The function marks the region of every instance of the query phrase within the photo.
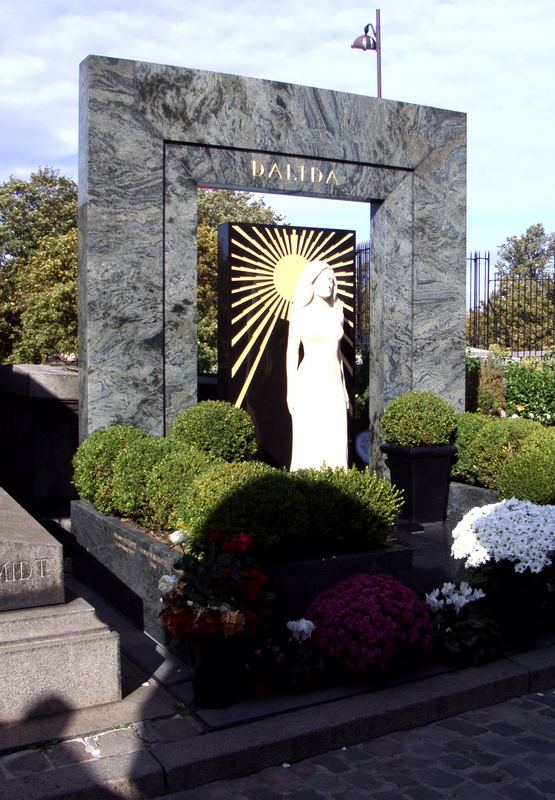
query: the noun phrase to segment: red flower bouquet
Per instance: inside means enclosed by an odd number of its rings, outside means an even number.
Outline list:
[[[248,553],[252,546],[252,537],[243,532],[227,541],[222,534],[215,533],[210,536],[213,543],[213,552],[210,558],[199,557],[186,551],[175,565],[176,575],[162,577],[164,609],[161,614],[161,621],[171,634],[180,639],[201,638],[215,634],[222,634],[226,638],[238,633],[252,634],[258,629],[271,597],[266,591],[268,576],[261,572]]]
[[[322,592],[313,602],[306,615],[317,626],[313,636],[314,647],[343,667],[359,673],[374,670],[382,671],[400,655],[412,651],[427,652],[431,641],[431,627],[429,611],[425,602],[419,599],[415,592],[391,576],[384,574],[373,575],[359,574],[335,585]]]

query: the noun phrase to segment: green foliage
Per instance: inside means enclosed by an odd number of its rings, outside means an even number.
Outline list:
[[[44,363],[50,355],[61,353],[75,353],[77,349],[77,230],[73,229],[66,234],[58,236],[47,236],[41,240],[35,253],[31,256],[25,269],[17,273],[16,284],[21,311],[21,324],[18,343],[14,346],[12,358],[15,363]]]
[[[519,362],[510,362],[505,369],[505,375],[507,402],[507,413],[511,415],[516,414],[520,417],[534,419],[545,425],[555,425],[555,364],[530,359]]]
[[[466,352],[465,361],[465,411],[474,412],[477,410],[478,396],[478,387],[481,365],[481,359]]]
[[[455,432],[456,422],[455,412],[448,402],[430,392],[412,390],[400,395],[392,401],[382,414],[381,421],[382,435],[386,442],[406,446],[419,446],[448,444]]]
[[[521,448],[524,440],[535,430],[540,428],[539,424],[530,420],[516,419],[490,418],[477,432],[476,436],[468,445],[465,458],[468,470],[472,471],[478,484],[494,490],[498,489],[499,479],[506,461]]]
[[[304,497],[308,514],[308,529],[304,541],[299,543],[298,557],[320,557],[375,549],[383,546],[390,535],[403,503],[402,493],[388,481],[365,469],[359,471],[355,466],[348,470],[326,467],[319,469],[305,469],[291,473],[291,479]]]
[[[501,497],[506,498],[514,497],[521,500],[526,500],[539,504],[555,504],[555,429],[540,429],[535,430],[524,440],[520,449],[506,460],[499,478],[498,487]]]
[[[159,461],[154,464],[147,478],[146,491],[146,506],[144,510],[145,525],[155,529],[172,531],[178,527],[178,509],[193,480],[207,469],[215,464],[223,462],[217,457],[199,450],[194,447],[179,443],[174,442],[171,450]]]
[[[58,172],[47,168],[41,168],[27,180],[12,178],[0,186],[0,361],[13,360],[13,351],[20,341],[21,316],[26,306],[22,304],[26,298],[19,295],[25,285],[23,274],[32,256],[37,253],[42,239],[47,236],[52,237],[65,236],[77,227],[77,186],[72,180],[60,176]],[[63,307],[67,299],[55,297]]]
[[[211,546],[210,534],[215,532],[222,533],[229,537],[245,532],[252,535],[254,540],[253,555],[260,560],[287,560],[295,554],[297,544],[302,542],[306,534],[308,523],[306,505],[303,497],[291,480],[289,474],[259,462],[252,461],[228,463],[211,467],[193,481],[180,506],[180,526],[190,534],[192,549],[203,554],[209,554]]]
[[[108,428],[96,431],[89,435],[79,446],[73,458],[73,483],[80,497],[93,505],[101,512],[109,513],[113,510],[112,491],[113,469],[117,457],[132,441],[143,441],[149,437],[145,432],[139,429],[123,425],[115,425]]]
[[[525,274],[537,279],[550,273],[552,261],[555,256],[555,234],[547,234],[542,224],[537,223],[531,226],[520,236],[510,236],[498,251],[498,260],[495,268],[504,275]]]
[[[456,418],[457,424],[455,443],[457,449],[457,453],[455,461],[451,468],[451,480],[458,481],[468,484],[475,484],[477,480],[476,470],[471,456],[469,450],[476,437],[485,424],[491,419],[484,415],[472,412],[462,412],[457,414]]]
[[[197,232],[198,278],[197,306],[198,310],[198,353],[199,373],[217,373],[217,316],[218,302],[217,225],[226,222],[243,222],[265,224],[281,224],[282,218],[261,200],[251,193],[226,190],[201,189],[198,193],[198,227]]]
[[[247,412],[227,402],[218,400],[206,400],[192,406],[180,414],[175,420],[171,428],[170,437],[222,458],[227,461],[239,461],[253,456],[257,449],[254,424]]]
[[[142,436],[131,439],[115,458],[112,475],[112,511],[123,517],[130,518],[140,524],[145,524],[148,519],[148,478],[155,465],[169,453],[172,443],[167,439],[146,434]]]
[[[505,392],[503,376],[501,364],[496,356],[491,351],[486,360],[481,367],[478,382],[477,405],[477,409],[479,413],[489,416],[499,416],[500,412],[505,409]]]

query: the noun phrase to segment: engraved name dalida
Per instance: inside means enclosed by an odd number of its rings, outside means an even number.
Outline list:
[[[23,581],[39,578],[45,578],[47,574],[46,566],[49,558],[39,558],[28,561],[22,560],[10,562],[0,563],[0,583],[7,583]]]
[[[333,169],[323,170],[316,166],[302,164],[293,166],[288,162],[274,162],[266,164],[256,159],[251,160],[252,178],[265,177],[269,179],[291,182],[311,183],[338,184],[337,178]]]

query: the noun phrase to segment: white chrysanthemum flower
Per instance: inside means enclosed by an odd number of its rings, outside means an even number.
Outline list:
[[[515,572],[523,572],[528,569],[532,572],[538,573],[551,563],[551,557],[555,550],[555,506],[540,506],[528,501],[512,499],[471,509],[458,524],[453,531],[452,555],[456,558],[464,558],[467,567],[478,567],[490,561],[508,560],[514,563]]]

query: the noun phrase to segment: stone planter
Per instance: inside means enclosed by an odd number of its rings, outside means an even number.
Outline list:
[[[161,575],[172,573],[173,565],[182,551],[156,541],[143,532],[115,517],[102,514],[89,504],[82,501],[73,501],[71,531],[77,542],[91,556],[93,576],[87,575],[97,589],[126,612],[133,620],[158,641],[166,642],[167,636],[158,618],[161,608],[158,584]],[[329,586],[359,572],[375,573],[385,572],[410,585],[412,551],[409,547],[393,544],[378,550],[364,553],[264,567],[270,578],[270,588],[276,595],[275,610],[277,623],[300,617],[317,594]]]
[[[380,448],[385,455],[390,474],[391,482],[404,491],[404,504],[399,517],[399,522],[423,524],[443,522],[446,518],[447,502],[449,490],[449,473],[451,464],[457,450],[454,445],[446,445],[419,447],[408,447],[395,444],[383,443]]]
[[[167,636],[158,619],[161,607],[158,583],[162,575],[172,573],[173,566],[181,551],[159,542],[131,525],[124,522],[118,518],[102,514],[89,504],[82,501],[74,501],[71,505],[71,534],[90,557],[86,560],[87,579],[102,594],[119,608],[138,625],[160,642],[166,642]]]

